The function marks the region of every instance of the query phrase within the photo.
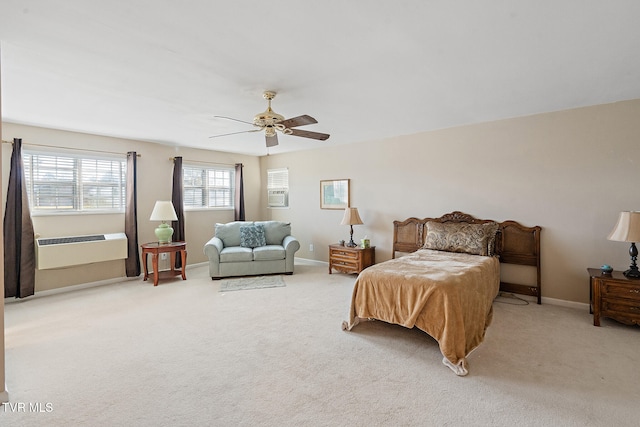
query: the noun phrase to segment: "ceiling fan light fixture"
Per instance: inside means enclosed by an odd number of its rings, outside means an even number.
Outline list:
[[[240,133],[265,131],[266,147],[272,147],[278,145],[277,132],[280,132],[285,135],[290,135],[324,141],[329,138],[329,134],[307,131],[298,129],[296,127],[318,123],[313,117],[306,115],[302,115],[287,119],[284,116],[274,112],[271,107],[271,100],[275,97],[276,93],[272,91],[264,91],[263,96],[268,102],[268,107],[265,111],[254,116],[252,123],[223,116],[214,116],[248,124],[252,124],[256,129],[220,135],[216,135],[209,137],[212,138]]]
[[[269,126],[274,126],[285,119],[284,116],[274,112],[271,107],[271,100],[275,97],[276,93],[271,91],[265,91],[263,96],[268,102],[268,108],[263,112],[256,115],[253,120],[254,125],[258,126],[263,128]]]
[[[274,112],[269,109],[264,112],[258,114],[254,116],[253,123],[257,126],[262,126],[260,127],[269,126],[273,126],[280,122],[284,120],[284,116]]]

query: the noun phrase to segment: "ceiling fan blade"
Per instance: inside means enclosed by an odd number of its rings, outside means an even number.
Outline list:
[[[215,138],[232,135],[244,133],[249,133],[258,132],[262,130],[263,129],[251,129],[253,130],[242,131],[229,133],[210,136],[208,137],[211,138]]]
[[[215,115],[212,117],[217,118],[225,119],[235,121],[252,125],[252,126],[256,126],[254,123],[229,117],[223,116],[219,116]]]
[[[265,136],[266,140],[266,146],[269,147],[273,147],[277,145],[278,145],[278,140],[277,135],[272,135],[274,136]]]
[[[309,131],[296,129],[291,129],[292,133],[290,135],[301,137],[309,138],[323,141],[329,138],[331,136],[328,134],[321,133]]]
[[[312,117],[308,115],[303,115],[283,120],[279,124],[283,125],[287,128],[291,128],[305,125],[318,123],[317,120]]]

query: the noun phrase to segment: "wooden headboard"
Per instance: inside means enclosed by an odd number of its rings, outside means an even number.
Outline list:
[[[526,227],[515,221],[508,220],[500,223],[496,237],[495,253],[499,258],[501,263],[536,267],[536,286],[504,282],[500,282],[500,290],[537,297],[537,303],[541,305],[540,237],[541,227],[537,226],[531,227]],[[394,221],[393,252],[393,259],[397,252],[411,253],[423,247],[427,231],[426,222],[433,221],[442,223],[449,222],[481,224],[493,221],[477,219],[470,215],[456,211],[437,218],[428,218],[420,219],[412,217],[402,221]]]

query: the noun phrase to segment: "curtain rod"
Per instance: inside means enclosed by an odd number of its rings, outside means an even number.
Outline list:
[[[62,149],[69,150],[73,150],[89,152],[93,152],[111,154],[121,155],[123,153],[100,150],[97,150],[80,148],[64,147],[48,145],[43,144],[27,143],[23,143],[23,145],[35,146],[42,147]],[[13,141],[2,140],[2,143],[13,144]],[[137,153],[137,157],[142,157],[142,155]]]
[[[230,164],[211,162],[205,161],[191,160],[183,159],[184,162],[191,163],[199,163],[216,165],[227,166],[235,166],[235,164]],[[174,161],[176,157],[169,157],[170,162],[171,161]]]

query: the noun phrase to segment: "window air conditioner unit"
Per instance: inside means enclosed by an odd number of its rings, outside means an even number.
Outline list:
[[[288,206],[288,190],[268,190],[268,207],[284,207]]]

